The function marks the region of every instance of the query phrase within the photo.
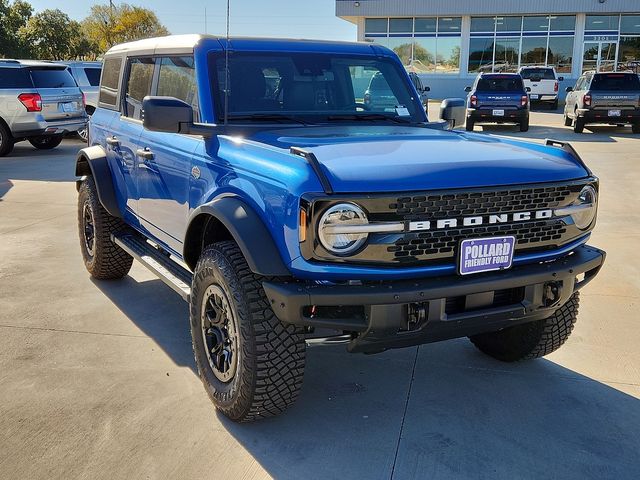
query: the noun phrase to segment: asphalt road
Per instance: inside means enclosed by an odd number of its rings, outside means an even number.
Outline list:
[[[515,365],[501,363],[482,355],[465,339],[366,356],[347,354],[342,347],[309,349],[304,388],[298,403],[282,417],[243,426],[230,423],[215,412],[194,372],[186,304],[137,263],[124,281],[92,282],[82,264],[78,245],[73,163],[79,143],[69,140],[52,152],[35,151],[29,144],[19,144],[11,157],[0,158],[0,479],[91,479],[170,478],[399,479],[414,478],[569,479],[638,478],[640,470],[640,254],[640,209],[636,208],[640,186],[640,136],[632,136],[629,128],[599,127],[578,136],[562,125],[561,115],[545,112],[532,114],[531,130],[524,135],[511,126],[486,126],[483,132],[541,141],[547,137],[569,140],[602,181],[599,220],[591,243],[609,252],[603,272],[582,292],[580,320],[565,347],[544,359]]]

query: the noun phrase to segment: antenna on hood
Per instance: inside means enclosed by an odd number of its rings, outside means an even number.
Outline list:
[[[225,85],[224,92],[225,90],[224,101],[224,125],[227,125],[228,121],[228,107],[229,85],[229,63],[230,33],[230,0],[227,0],[226,23],[226,34],[225,57]]]

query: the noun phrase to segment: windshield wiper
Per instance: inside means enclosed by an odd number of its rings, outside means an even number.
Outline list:
[[[254,113],[256,114],[236,115],[228,115],[228,120],[250,120],[265,121],[288,122],[292,122],[299,123],[304,125],[308,125],[308,123],[300,119],[295,117],[282,114],[260,113]]]
[[[371,121],[379,120],[392,121],[398,123],[406,124],[417,123],[410,120],[399,117],[375,113],[371,113],[367,114],[356,114],[334,115],[326,116],[327,120],[332,121],[350,120]]]

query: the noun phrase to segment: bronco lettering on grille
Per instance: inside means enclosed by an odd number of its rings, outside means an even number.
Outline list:
[[[494,214],[479,216],[473,216],[460,218],[444,219],[440,219],[432,222],[427,220],[421,221],[413,221],[409,222],[409,231],[420,231],[436,229],[456,228],[460,226],[470,227],[491,224],[522,222],[541,219],[548,219],[553,217],[553,209],[546,209],[544,210],[519,212],[507,214]]]

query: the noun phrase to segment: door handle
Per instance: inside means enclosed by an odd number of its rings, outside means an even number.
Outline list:
[[[137,149],[136,151],[136,155],[146,160],[150,160],[154,158],[154,153],[147,147],[143,149]]]
[[[106,137],[106,143],[109,145],[114,146],[118,146],[120,143],[117,137],[116,136]]]

